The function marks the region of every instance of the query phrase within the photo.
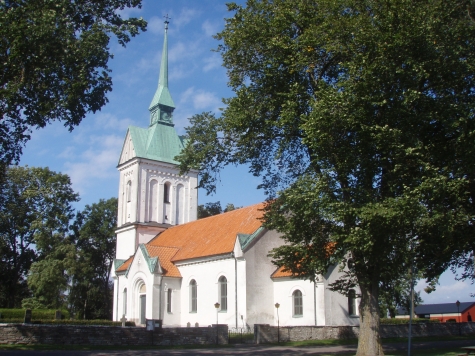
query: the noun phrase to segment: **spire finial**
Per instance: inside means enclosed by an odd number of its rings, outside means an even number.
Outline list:
[[[167,14],[164,21],[165,25],[164,38],[158,85],[157,90],[149,107],[149,110],[151,114],[150,121],[150,126],[159,121],[172,124],[172,114],[175,107],[168,88],[168,48],[167,33],[170,16]]]
[[[167,13],[165,16],[163,16],[165,19],[164,24],[165,22],[165,31],[169,30],[168,29],[169,19],[171,19],[168,15]]]

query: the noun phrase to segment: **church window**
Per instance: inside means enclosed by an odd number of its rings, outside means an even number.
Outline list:
[[[292,293],[293,305],[293,316],[295,317],[299,317],[303,315],[303,302],[302,293],[300,290],[296,290]]]
[[[356,293],[354,289],[350,289],[348,293],[348,311],[349,315],[357,315],[356,300]]]
[[[146,293],[146,285],[144,284],[142,284],[139,290],[139,293]]]
[[[190,312],[197,312],[197,285],[195,280],[192,280],[190,283]]]
[[[222,276],[219,279],[219,290],[220,308],[221,311],[227,311],[227,281],[226,277]]]
[[[170,287],[167,291],[167,312],[170,313],[172,312],[172,290]]]
[[[127,202],[131,202],[132,190],[131,184],[132,184],[130,180],[129,180],[126,185],[126,200]]]
[[[164,188],[164,203],[170,203],[170,183],[165,183]]]
[[[155,180],[151,180],[150,185],[149,209],[149,221],[153,221],[158,222],[158,206],[157,208],[158,202],[158,182]]]
[[[127,313],[127,288],[125,288],[123,292],[123,315],[126,315]]]
[[[176,215],[175,222],[176,224],[180,224],[184,223],[184,211],[183,207],[184,201],[184,186],[180,184],[176,187]]]

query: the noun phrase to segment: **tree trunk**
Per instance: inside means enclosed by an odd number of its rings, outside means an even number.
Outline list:
[[[361,293],[361,301],[359,306],[360,318],[360,331],[356,356],[380,355],[384,355],[381,343],[380,332],[380,320],[378,298],[378,283],[372,283],[371,285],[367,286],[360,285]]]

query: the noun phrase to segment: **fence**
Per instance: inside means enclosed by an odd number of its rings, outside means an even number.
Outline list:
[[[249,328],[230,328],[228,332],[228,343],[231,344],[251,344],[255,342],[254,337],[254,332]]]

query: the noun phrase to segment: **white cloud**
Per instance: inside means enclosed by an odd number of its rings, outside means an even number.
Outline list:
[[[154,34],[163,34],[164,32],[164,20],[156,16],[154,16],[148,20],[147,30]]]
[[[182,61],[186,61],[189,57],[195,59],[197,55],[203,51],[200,45],[200,41],[190,41],[188,42],[179,42],[174,45],[169,49],[168,54],[168,58],[170,63]]]
[[[94,124],[96,128],[105,129],[111,129],[116,131],[123,132],[131,125],[133,124],[133,120],[129,118],[119,119],[114,115],[107,113],[101,113],[94,116]]]
[[[449,271],[444,272],[439,280],[440,284],[436,286],[436,290],[433,292],[428,294],[423,290],[426,285],[425,281],[419,281],[414,289],[421,292],[421,297],[425,304],[450,303],[459,300],[463,302],[471,300],[470,294],[473,293],[473,286],[467,281],[454,281],[454,275]]]
[[[75,147],[73,146],[68,146],[56,157],[61,158],[66,158],[66,159],[74,155],[75,151]]]
[[[87,188],[97,184],[99,180],[103,180],[105,185],[107,180],[115,177],[117,173],[115,168],[117,164],[120,151],[123,141],[123,137],[116,135],[104,135],[100,136],[91,136],[88,145],[88,149],[76,157],[70,157],[70,160],[66,161],[64,165],[66,173],[70,176],[75,190],[81,193],[88,190]]]
[[[189,23],[194,18],[200,15],[201,11],[189,8],[182,8],[179,15],[174,18],[173,24],[177,26],[178,27],[180,27]]]
[[[125,7],[123,10],[119,10],[115,12],[121,16],[121,17],[126,19],[132,17],[137,17],[138,15],[138,14],[142,13],[143,9],[142,8],[134,7],[129,8]]]
[[[203,71],[206,72],[219,67],[222,65],[222,61],[221,56],[215,53],[204,59],[205,66],[203,67]]]
[[[194,87],[190,87],[183,93],[180,99],[180,103],[184,105],[189,105],[190,101],[193,105],[193,108],[199,110],[206,110],[204,109],[216,111],[221,104],[221,100],[213,93],[199,89],[196,91]]]
[[[202,28],[207,36],[209,36],[209,37],[214,35],[219,31],[220,27],[221,26],[217,23],[212,23],[208,20],[207,20],[202,24]]]

